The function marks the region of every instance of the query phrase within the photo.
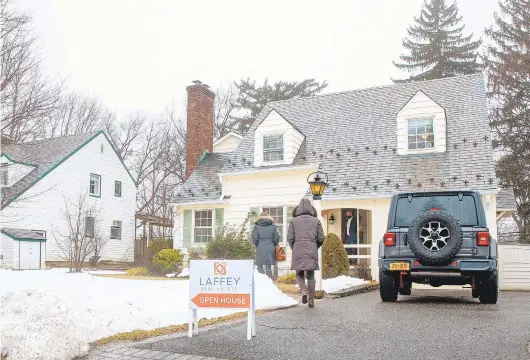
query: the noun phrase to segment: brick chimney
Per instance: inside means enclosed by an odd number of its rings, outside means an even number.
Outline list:
[[[197,80],[192,82],[194,83],[186,88],[188,97],[187,102],[187,124],[186,147],[186,180],[197,167],[200,158],[205,150],[212,152],[213,148],[214,124],[214,105],[215,93],[209,89],[209,86]]]

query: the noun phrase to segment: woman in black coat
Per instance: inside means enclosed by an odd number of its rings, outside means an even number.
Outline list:
[[[267,212],[264,212],[256,219],[254,228],[252,232],[252,241],[256,248],[256,264],[259,273],[265,274],[271,278],[273,278],[272,271],[272,266],[275,265],[276,259],[276,253],[275,249],[279,242],[279,233],[277,227],[274,223],[274,221]]]

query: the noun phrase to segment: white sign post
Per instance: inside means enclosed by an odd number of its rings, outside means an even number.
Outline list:
[[[197,312],[199,308],[236,309],[248,309],[247,336],[247,340],[251,340],[256,334],[255,313],[254,270],[254,264],[253,260],[191,260],[189,274],[189,302],[190,312],[189,319],[188,338],[198,334],[198,316]]]

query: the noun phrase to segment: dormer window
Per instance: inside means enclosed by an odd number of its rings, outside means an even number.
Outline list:
[[[442,153],[446,152],[446,116],[444,108],[424,93],[419,90],[401,109],[396,115],[397,155],[413,155],[432,153]]]
[[[434,148],[434,122],[433,118],[424,118],[422,119],[412,119],[408,120],[408,149],[410,150],[429,149]]]
[[[272,162],[283,161],[284,159],[284,151],[283,138],[283,134],[279,135],[269,135],[263,137],[263,161],[266,163]]]

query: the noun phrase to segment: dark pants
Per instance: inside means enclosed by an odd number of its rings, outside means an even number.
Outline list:
[[[273,278],[271,265],[257,265],[257,269],[259,273],[264,274],[265,274],[270,278],[272,279]]]
[[[306,271],[302,270],[297,272],[297,276],[301,277],[299,278],[304,278],[304,271],[305,273],[305,279],[308,280],[314,280],[314,271],[312,270],[308,270]]]

